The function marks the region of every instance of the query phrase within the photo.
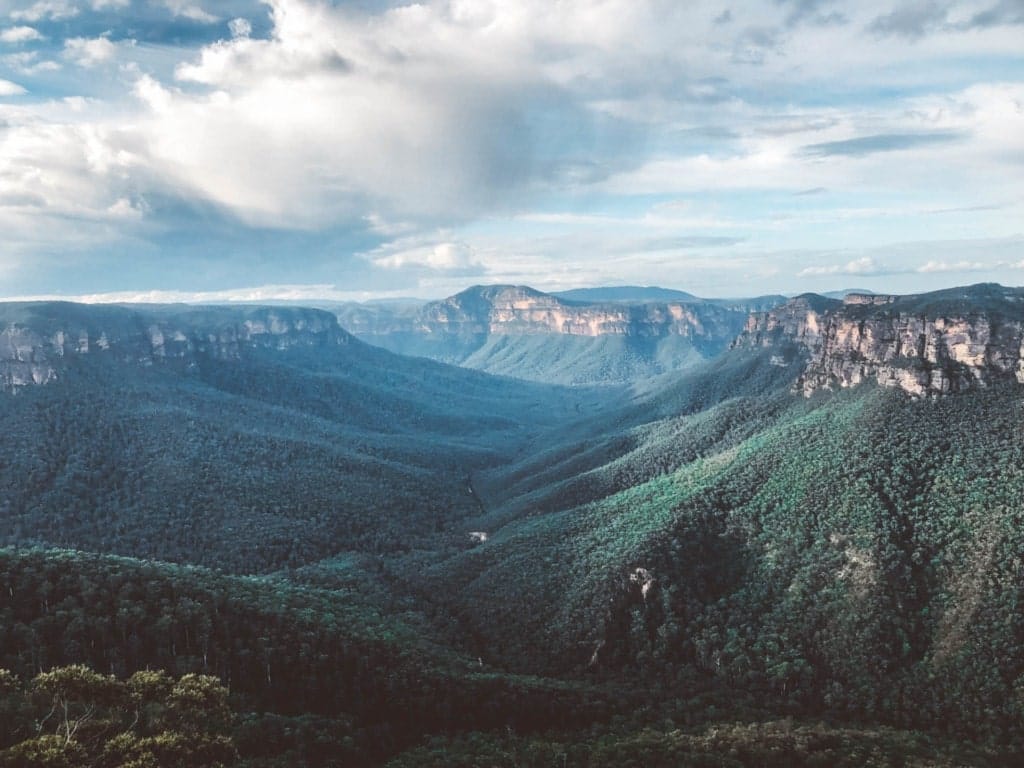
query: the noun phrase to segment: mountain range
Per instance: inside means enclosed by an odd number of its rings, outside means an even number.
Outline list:
[[[0,305],[0,413],[7,437],[0,448],[0,517],[6,550],[0,550],[0,664],[23,676],[54,665],[83,663],[118,676],[149,668],[216,674],[232,687],[240,713],[232,736],[246,765],[703,765],[1013,765],[1024,745],[1024,438],[1024,289],[985,284],[910,296],[851,293],[840,299],[811,294],[727,304],[643,288],[557,296],[511,286],[476,287],[441,302],[387,308],[96,306],[53,303]],[[397,354],[360,339],[420,351],[418,358]]]

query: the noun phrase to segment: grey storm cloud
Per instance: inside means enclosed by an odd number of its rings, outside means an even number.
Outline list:
[[[802,148],[801,154],[807,157],[825,157],[836,156],[859,157],[882,152],[905,150],[938,144],[953,142],[964,138],[962,133],[950,131],[927,133],[905,133],[879,134],[844,140],[807,145]]]

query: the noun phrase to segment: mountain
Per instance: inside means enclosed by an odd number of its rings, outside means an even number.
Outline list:
[[[701,300],[697,296],[683,291],[652,286],[608,286],[606,287],[580,288],[557,292],[550,294],[562,300],[587,304],[602,303],[615,303],[638,304],[680,302],[689,303]]]
[[[0,514],[5,522],[0,542],[44,544],[210,565],[237,572],[264,571],[309,563],[345,550],[379,552],[426,545],[425,541],[466,535],[457,522],[478,508],[465,479],[471,472],[514,455],[528,433],[577,410],[587,412],[598,404],[558,389],[493,377],[428,361],[404,359],[351,338],[328,312],[294,308],[118,307],[47,303],[0,306],[0,375],[8,393],[0,393],[6,450],[0,459]]]
[[[735,345],[774,349],[780,361],[795,353],[808,359],[797,386],[808,395],[820,389],[851,387],[869,378],[889,387],[897,387],[916,396],[937,395],[987,385],[998,379],[1014,379],[1024,384],[1024,290],[985,284],[910,296],[850,294],[841,302],[812,295],[803,295],[774,310],[753,314]]]
[[[720,353],[743,327],[747,309],[697,300],[636,304],[614,303],[581,303],[521,286],[476,286],[441,301],[430,302],[416,310],[399,312],[385,308],[343,307],[336,310],[341,324],[360,339],[402,354],[420,356],[491,373],[549,383],[578,385],[595,384],[619,384],[687,368]]]
[[[1019,739],[1024,662],[1017,605],[1024,595],[1017,553],[1024,548],[1024,444],[1020,439],[1024,388],[1010,375],[936,399],[922,399],[869,380],[843,391],[801,397],[802,358],[780,366],[771,348],[737,347],[705,369],[683,374],[674,384],[616,413],[564,431],[561,444],[539,444],[519,461],[482,472],[475,480],[485,512],[468,522],[488,536],[479,546],[417,568],[464,626],[463,634],[487,664],[557,675],[622,675],[672,695],[710,680],[752,692],[774,711],[831,712],[837,717],[914,729],[946,728],[964,738]]]
[[[295,347],[334,347],[348,344],[351,338],[328,313],[305,309],[244,308],[240,309],[148,305],[144,307],[89,306],[60,302],[44,303],[0,303],[0,387],[10,390],[51,382],[58,379],[68,357],[101,353],[118,361],[148,367],[156,363],[177,362],[177,367],[192,368],[204,357],[219,360],[239,359],[245,350],[268,349],[285,350]]]
[[[52,700],[33,694],[31,677],[55,665],[82,663],[123,679],[140,670],[214,674],[230,686],[238,713],[230,733],[245,765],[527,766],[704,765],[718,768],[767,765],[1014,766],[1024,745],[1024,579],[1020,554],[1024,549],[1024,384],[1020,374],[1021,289],[984,285],[910,296],[801,297],[750,318],[729,349],[711,359],[628,388],[546,386],[396,355],[348,336],[331,314],[295,308],[86,307],[63,304],[8,305],[2,309],[6,390],[1,393],[0,500],[0,623],[0,672],[0,763],[8,745],[32,736]],[[458,341],[478,334],[478,321],[533,329],[539,356],[555,324],[654,322],[630,305],[588,305],[559,319],[568,304],[520,289],[494,288],[436,304],[432,318]]]
[[[865,296],[874,295],[874,292],[866,289],[850,288],[852,289],[842,289],[834,291],[825,292],[821,294],[823,297],[842,300],[851,294],[857,294]]]
[[[617,303],[638,305],[651,304],[683,303],[687,304],[702,303],[715,305],[746,312],[766,310],[785,302],[787,297],[780,295],[766,295],[748,298],[704,298],[682,291],[651,286],[647,287],[633,286],[611,286],[603,287],[574,289],[551,294],[563,300],[588,304]]]

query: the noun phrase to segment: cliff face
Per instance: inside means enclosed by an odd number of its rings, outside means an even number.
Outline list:
[[[820,389],[854,386],[868,380],[900,388],[916,396],[934,396],[985,385],[997,379],[1013,379],[1024,384],[1024,291],[990,284],[912,296],[850,296],[843,302],[812,295],[798,297],[772,311],[752,314],[734,346],[771,348],[780,362],[798,353],[807,359],[806,367],[794,388],[807,396]]]
[[[446,299],[417,305],[403,303],[333,306],[341,325],[362,340],[400,354],[423,357],[501,375],[561,385],[616,384],[647,378],[694,365],[725,350],[742,328],[748,312],[730,304],[700,299],[639,302],[571,300],[522,286],[475,286]],[[655,289],[640,289],[645,294]]]
[[[464,336],[561,334],[590,337],[610,335],[653,337],[672,335],[691,337],[727,336],[741,322],[737,312],[710,304],[673,302],[636,305],[608,304],[587,304],[571,302],[521,286],[493,286],[473,288],[444,300],[425,305],[413,323],[413,331],[423,334],[444,334]]]
[[[15,391],[27,386],[42,385],[57,380],[69,359],[81,355],[106,355],[120,362],[148,366],[172,361],[187,366],[194,365],[200,355],[224,360],[240,358],[247,350],[264,349],[283,350],[298,346],[344,345],[351,337],[339,327],[333,314],[316,310],[283,308],[198,308],[85,306],[64,303],[0,304],[0,390]]]

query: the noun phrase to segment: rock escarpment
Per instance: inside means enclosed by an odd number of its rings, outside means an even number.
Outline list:
[[[190,367],[201,355],[223,360],[238,359],[248,351],[260,349],[284,350],[298,346],[346,344],[351,337],[339,327],[333,314],[316,310],[292,308],[162,307],[156,306],[94,306],[57,302],[0,304],[0,391],[15,391],[28,386],[47,384],[58,379],[69,361],[77,356],[104,355],[120,362],[147,366],[170,362]]]
[[[609,303],[594,304],[571,302],[522,286],[475,287],[444,300],[430,303],[423,307],[414,323],[415,331],[426,334],[485,335],[504,334],[526,335],[543,334],[561,334],[592,337],[608,335],[656,337],[670,335],[689,337],[709,337],[728,333],[739,321],[737,312],[696,300],[690,303],[675,302],[628,305]]]
[[[562,385],[617,384],[631,382],[692,366],[724,351],[746,322],[747,310],[730,303],[696,298],[636,303],[617,301],[575,301],[517,285],[475,286],[446,299],[413,306],[404,303],[335,306],[340,324],[361,340],[401,354],[419,356],[496,374]]]
[[[1024,290],[987,284],[907,296],[850,295],[842,302],[811,294],[801,296],[771,311],[752,314],[733,347],[761,347],[773,350],[773,359],[783,363],[798,353],[808,361],[794,388],[807,396],[820,389],[848,387],[868,381],[899,388],[915,396],[935,396],[986,385],[1000,378],[1024,383]]]

